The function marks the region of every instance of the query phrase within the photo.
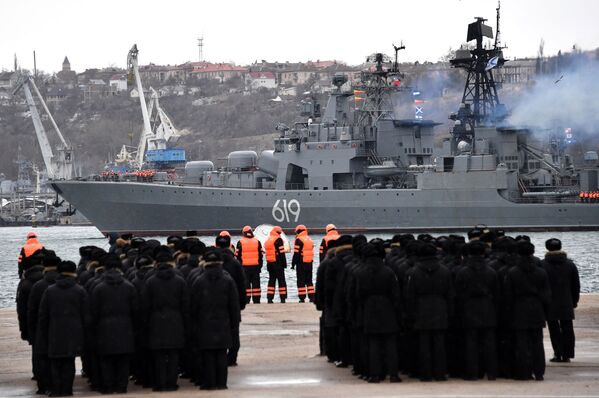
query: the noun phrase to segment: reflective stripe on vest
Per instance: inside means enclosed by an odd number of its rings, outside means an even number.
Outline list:
[[[259,242],[257,238],[248,238],[244,236],[240,241],[242,253],[241,258],[243,266],[254,266],[259,265]]]
[[[266,260],[271,263],[277,261],[275,246],[275,243],[279,236],[272,236],[272,235],[266,240],[265,244]],[[242,253],[243,255],[243,250]]]

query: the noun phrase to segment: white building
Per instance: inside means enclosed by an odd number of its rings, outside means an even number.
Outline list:
[[[250,72],[248,76],[248,80],[250,84],[252,89],[257,89],[263,87],[269,89],[273,89],[277,88],[276,76],[273,72],[265,71],[263,72]]]
[[[111,87],[111,91],[114,95],[114,93],[119,93],[127,90],[127,79],[125,75],[123,74],[118,74],[112,76],[109,81],[109,86]]]

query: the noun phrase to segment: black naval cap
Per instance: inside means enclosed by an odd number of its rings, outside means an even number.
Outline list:
[[[51,255],[45,255],[43,258],[42,263],[44,267],[56,267],[61,263],[61,259],[57,256],[53,254],[49,254]]]
[[[480,237],[480,241],[487,243],[492,243],[496,238],[496,234],[494,231],[490,230],[486,230],[486,231],[482,233]]]
[[[468,248],[468,254],[471,255],[476,256],[480,256],[484,255],[486,248],[486,244],[480,241],[474,241],[470,242],[467,244]]]
[[[481,235],[483,231],[482,230],[478,228],[473,228],[475,229],[470,230],[467,234],[469,240],[478,239]]]
[[[418,255],[421,257],[426,257],[435,256],[437,253],[437,248],[434,244],[426,242],[425,242],[420,245],[420,246],[418,250]]]
[[[192,255],[202,255],[204,254],[206,250],[206,246],[204,242],[200,241],[189,241],[193,243],[189,246],[189,253]]]
[[[91,246],[82,246],[79,249],[79,253],[81,258],[82,257],[86,258],[90,256],[92,249],[95,247]]]
[[[206,250],[207,251],[203,254],[203,258],[206,263],[207,263],[206,266],[210,266],[214,265],[214,263],[222,261],[222,256],[220,252],[214,248],[210,248]]]
[[[410,256],[418,255],[420,248],[421,247],[423,243],[422,241],[414,240],[409,240],[407,244],[405,245],[406,253]]]
[[[517,242],[524,241],[530,242],[531,240],[529,236],[527,235],[517,235],[515,239]]]
[[[132,239],[133,235],[134,234],[128,233],[124,233],[126,234],[121,234],[120,237],[121,238],[128,241]]]
[[[366,243],[361,247],[361,251],[364,258],[384,258],[385,256],[385,252],[382,246],[383,245],[379,245],[371,243]]]
[[[230,237],[228,236],[217,236],[215,240],[215,245],[220,248],[229,248],[231,243]]]
[[[559,239],[555,238],[551,238],[545,242],[545,246],[548,251],[560,251],[562,248],[562,243]]]
[[[154,257],[157,262],[168,262],[173,261],[173,253],[171,249],[167,246],[161,246],[154,249]]]
[[[96,248],[93,248],[90,255],[90,259],[93,261],[100,261],[103,256],[106,255],[106,251],[100,248],[94,247]]]
[[[120,259],[116,254],[110,253],[109,254],[105,254],[100,260],[100,265],[104,267],[106,269],[110,269],[119,268],[123,265]]]
[[[343,235],[336,239],[336,245],[337,247],[347,245],[351,245],[353,239],[351,235]]]
[[[367,244],[367,237],[361,234],[358,234],[352,238],[352,246],[354,247],[364,245],[366,242]]]
[[[424,233],[426,234],[422,234],[418,235],[417,240],[418,240],[425,242],[430,242],[434,241],[434,237],[433,239],[432,235],[428,234]]]
[[[70,261],[62,261],[57,267],[57,272],[62,273],[72,273],[76,272],[76,265],[74,262]]]
[[[135,267],[139,269],[140,268],[153,264],[153,258],[147,255],[140,255],[135,261]]]
[[[525,240],[522,240],[517,243],[517,247],[518,253],[522,256],[531,256],[534,254],[535,250],[535,246],[531,243],[530,242]]]
[[[179,242],[183,240],[184,239],[180,236],[176,235],[172,235],[166,238],[168,239],[166,241],[168,246],[169,245],[175,245]]]
[[[138,248],[140,247],[146,242],[144,238],[139,237],[135,237],[131,239],[131,243],[130,243],[132,248]]]

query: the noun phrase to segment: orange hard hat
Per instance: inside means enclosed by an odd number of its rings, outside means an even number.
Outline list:
[[[37,237],[37,234],[35,232],[31,231],[32,232],[28,232],[26,236],[28,238],[26,239],[35,238]]]
[[[280,235],[283,232],[281,227],[279,226],[274,226],[272,229],[272,230]]]
[[[230,233],[228,231],[224,230],[225,231],[221,231],[218,236],[221,237],[230,237]]]
[[[302,231],[306,230],[307,232],[307,227],[306,229],[305,225],[301,224],[297,226],[296,225],[295,232],[298,233],[301,231]]]
[[[242,230],[243,233],[252,232],[252,228],[249,226],[244,226]]]
[[[332,230],[336,230],[337,229],[335,225],[333,224],[328,224],[325,229],[325,230],[327,233]]]

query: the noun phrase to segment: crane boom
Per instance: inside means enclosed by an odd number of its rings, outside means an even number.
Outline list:
[[[40,148],[49,179],[54,178],[54,169],[52,161],[54,155],[40,116],[34,101],[28,82],[26,80],[22,86],[29,109]]]
[[[151,94],[151,99],[148,106],[148,110],[152,123],[152,130],[154,135],[153,140],[156,147],[152,149],[166,149],[169,142],[173,143],[177,141],[180,136],[179,135],[177,130],[167,114],[160,105],[159,99],[160,97],[159,93],[150,86]]]
[[[143,125],[143,131],[140,138],[137,154],[137,163],[139,168],[141,169],[143,164],[147,140],[151,138],[153,134],[152,133],[148,111],[138,67],[138,51],[137,46],[135,43],[128,54],[127,63],[130,71],[134,74],[138,91],[140,103],[142,109]]]
[[[71,147],[65,139],[57,125],[32,77],[29,74],[21,72],[19,76],[17,84],[13,92],[13,94],[22,88],[25,95],[26,102],[29,108],[32,120],[46,169],[47,174],[49,179],[71,179],[74,173],[73,162],[73,152]],[[32,93],[32,87],[45,111],[51,121],[52,125],[62,144],[57,149],[57,157],[53,152],[46,131],[44,127]]]
[[[43,98],[37,86],[32,78],[30,76],[29,80],[29,84],[32,86],[38,97],[52,124],[57,134],[60,139],[62,144],[65,148],[69,147],[65,139],[56,123]]]

